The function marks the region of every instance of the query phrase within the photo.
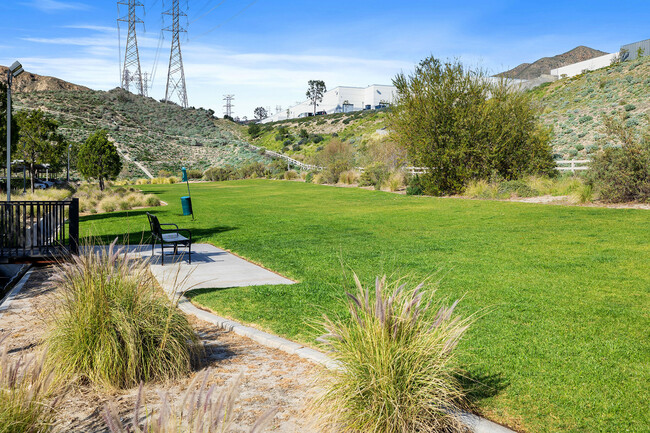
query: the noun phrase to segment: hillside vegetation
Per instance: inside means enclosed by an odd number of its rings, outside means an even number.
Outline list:
[[[237,166],[246,161],[257,161],[263,158],[250,149],[240,137],[241,128],[232,122],[216,118],[211,110],[190,108],[184,109],[174,104],[164,104],[153,99],[134,95],[118,88],[108,92],[88,90],[56,90],[16,93],[16,109],[41,109],[54,117],[60,124],[60,131],[72,142],[82,142],[97,129],[106,129],[125,159],[121,177],[144,177],[144,172],[128,159],[138,162],[155,175],[161,170],[179,174],[181,166],[203,170],[212,166],[229,165]]]
[[[542,116],[543,121],[554,129],[552,144],[555,159],[589,159],[597,150],[616,145],[605,133],[602,121],[603,115],[624,115],[628,125],[643,128],[649,125],[648,116],[650,112],[650,55],[634,61],[629,61],[543,85],[530,91],[533,98],[545,107]],[[385,138],[387,134],[385,118],[386,112],[375,110],[345,114],[336,114],[283,121],[262,125],[262,134],[252,143],[271,150],[281,151],[299,160],[307,159],[335,136],[359,148],[370,141]],[[310,134],[306,139],[300,136],[301,128]],[[281,128],[286,126],[286,134]]]
[[[637,60],[625,62],[538,87],[532,91],[535,98],[546,106],[543,118],[546,123],[553,126],[555,134],[552,143],[557,158],[573,159],[580,158],[590,158],[590,155],[605,147],[615,145],[605,133],[602,119],[604,115],[626,116],[626,123],[630,126],[645,128],[648,124],[648,114],[650,110],[650,57],[643,57]]]

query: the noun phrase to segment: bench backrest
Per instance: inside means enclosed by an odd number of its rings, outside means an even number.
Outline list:
[[[154,236],[160,239],[162,238],[162,232],[160,224],[157,217],[154,215],[147,212],[147,216],[149,220],[151,232],[152,236]]]

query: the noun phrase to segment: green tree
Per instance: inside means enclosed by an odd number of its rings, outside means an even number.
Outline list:
[[[104,180],[117,178],[122,168],[122,163],[116,147],[108,138],[106,130],[100,130],[91,135],[79,149],[77,165],[80,173],[87,179],[97,179],[99,182],[100,190],[104,191]]]
[[[313,111],[314,115],[316,114],[316,110],[317,104],[321,102],[326,91],[326,86],[323,80],[308,80],[308,89],[306,93],[307,98],[310,100],[314,108]]]
[[[516,179],[528,174],[554,174],[554,164],[550,142],[551,131],[543,126],[539,118],[540,110],[532,102],[529,95],[509,87],[505,80],[494,83],[479,71],[466,70],[459,61],[442,62],[430,56],[419,64],[412,75],[399,74],[393,81],[397,89],[397,102],[389,116],[390,127],[397,142],[404,147],[413,163],[430,169],[421,179],[426,193],[438,195],[461,193],[467,182],[473,179],[485,179],[495,175],[508,180]]]
[[[16,114],[16,120],[19,130],[19,137],[15,149],[11,154],[17,159],[21,159],[28,165],[31,178],[31,191],[34,192],[34,185],[36,174],[38,164],[50,164],[50,171],[56,171],[63,165],[63,156],[66,150],[67,143],[64,137],[58,133],[58,123],[54,120],[48,117],[40,110],[32,111],[21,111]]]
[[[266,109],[262,107],[258,107],[254,109],[254,115],[257,120],[261,120],[267,117],[268,117],[268,113]]]
[[[261,133],[261,129],[260,125],[255,123],[251,123],[248,127],[248,133],[253,139],[257,138],[260,134]]]

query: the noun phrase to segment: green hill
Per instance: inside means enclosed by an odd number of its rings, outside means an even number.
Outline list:
[[[555,134],[552,144],[557,157],[568,159],[584,158],[604,147],[614,145],[602,129],[602,115],[623,115],[627,117],[627,124],[631,126],[647,127],[650,110],[650,57],[643,57],[637,60],[615,64],[611,66],[545,85],[532,90],[534,97],[545,106],[543,118],[546,123],[553,126]]]
[[[82,142],[97,129],[107,129],[121,153],[126,156],[122,177],[145,177],[144,172],[128,159],[140,163],[155,176],[162,170],[178,173],[183,166],[193,169],[202,169],[229,164],[237,166],[244,161],[259,160],[264,158],[249,148],[241,136],[242,127],[230,121],[216,118],[211,110],[190,108],[184,109],[175,104],[165,104],[150,98],[135,95],[118,88],[107,92],[90,90],[59,90],[24,92],[15,94],[16,109],[42,109],[54,117],[60,124],[60,131],[71,141]]]

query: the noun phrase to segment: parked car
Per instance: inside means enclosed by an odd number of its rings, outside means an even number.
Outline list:
[[[319,115],[325,115],[328,113],[325,111],[320,111],[316,112],[317,117]]]

